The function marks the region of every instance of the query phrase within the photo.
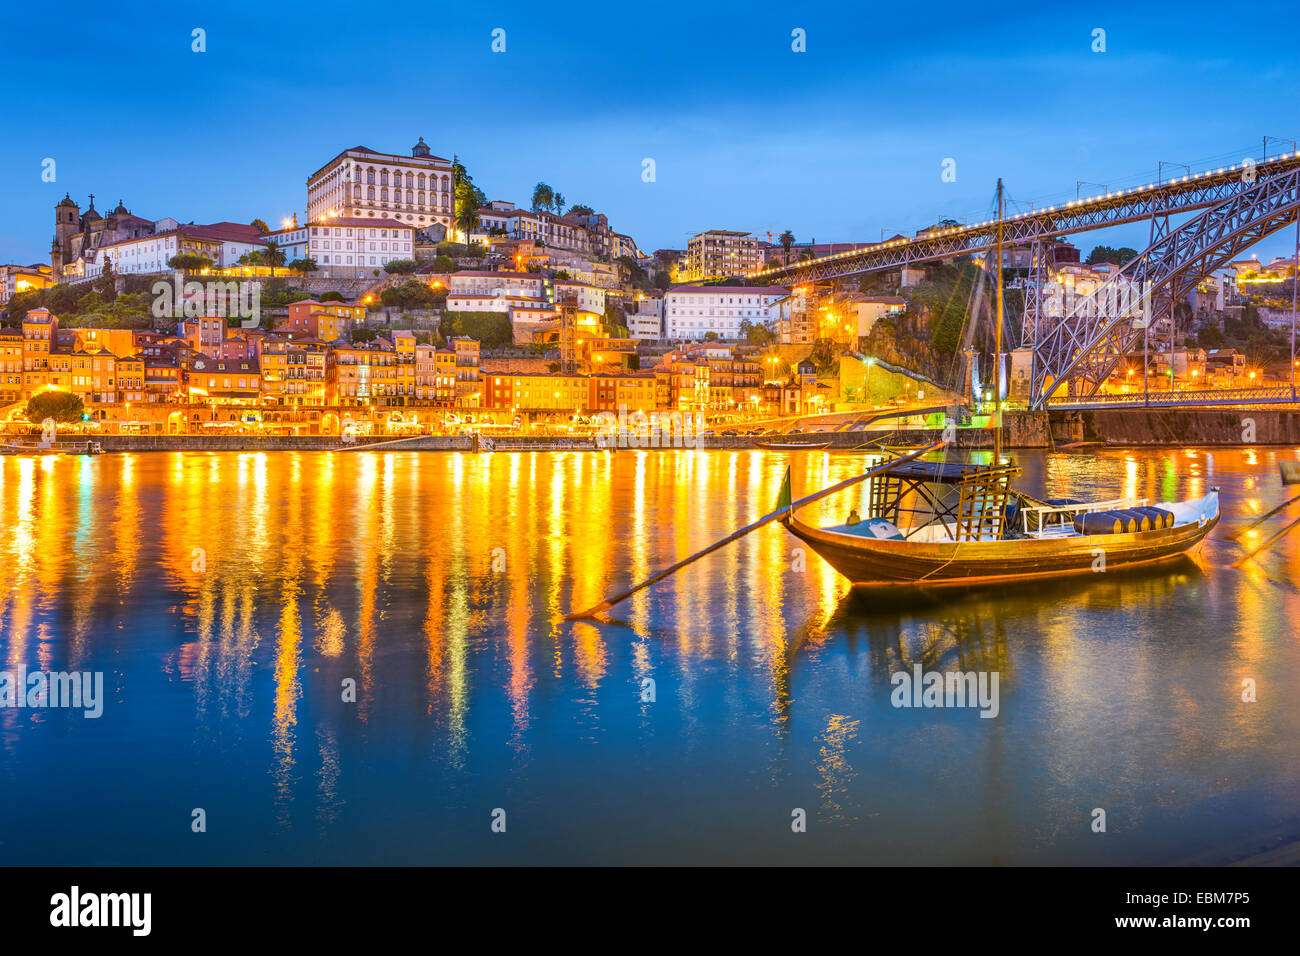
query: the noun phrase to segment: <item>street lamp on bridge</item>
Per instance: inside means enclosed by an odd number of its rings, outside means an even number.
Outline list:
[[[1157,185],[1163,185],[1163,166],[1168,165],[1180,167],[1186,170],[1189,178],[1191,175],[1191,170],[1189,165],[1181,163],[1166,161],[1158,161],[1158,174]]]
[[[1292,147],[1293,152],[1297,151],[1297,141],[1293,139],[1280,138],[1267,135],[1263,137],[1263,152],[1262,159],[1267,160],[1267,147],[1269,142],[1290,143]]]

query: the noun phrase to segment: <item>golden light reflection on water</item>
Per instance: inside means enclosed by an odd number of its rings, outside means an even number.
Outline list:
[[[1168,678],[1161,642],[1133,645],[1101,670],[1090,628],[1119,612],[1138,611],[1158,628],[1164,608],[1192,589],[1235,622],[1223,685],[1270,672],[1269,651],[1281,622],[1295,620],[1300,533],[1238,573],[1224,567],[1240,553],[1216,538],[1197,559],[1199,567],[1132,583],[1120,578],[1082,582],[1015,599],[944,597],[895,611],[877,598],[846,600],[846,582],[774,525],[640,594],[613,612],[623,625],[567,624],[561,616],[649,574],[771,510],[789,462],[796,496],[858,472],[862,456],[818,453],[784,457],[757,451],[629,452],[538,455],[318,453],[154,454],[0,459],[0,553],[7,579],[0,596],[0,629],[6,666],[79,666],[139,627],[148,607],[161,672],[192,687],[197,724],[214,736],[263,713],[278,809],[284,812],[309,772],[323,819],[336,812],[342,726],[408,707],[430,729],[428,747],[464,767],[486,694],[508,704],[502,741],[522,762],[560,697],[577,708],[579,737],[596,741],[607,727],[611,695],[638,695],[644,678],[671,679],[687,738],[710,731],[702,681],[721,672],[734,690],[733,707],[754,701],[776,739],[783,739],[801,697],[800,669],[829,649],[866,638],[863,686],[915,661],[927,667],[999,670],[1004,694],[1016,694],[1023,654],[1033,652],[1052,688],[1046,707],[1063,742],[1095,730],[1097,713],[1146,685],[1159,686],[1192,724],[1214,717],[1243,737],[1259,732],[1249,713],[1200,699],[1195,684]],[[1284,500],[1271,451],[1146,451],[1026,456],[1026,489],[1052,495],[1120,494],[1154,499],[1202,494],[1221,482],[1228,518],[1261,513]],[[818,717],[821,749],[817,772],[824,813],[851,817],[849,755],[859,730],[848,700]],[[867,492],[819,505],[822,519],[839,521]],[[1030,643],[1007,638],[1006,618],[1032,619]],[[355,710],[339,710],[340,682],[356,679]],[[1169,742],[1186,760],[1201,760],[1194,736]],[[1137,753],[1116,757],[1125,779],[1141,778]],[[16,715],[0,714],[6,750],[16,746]]]
[[[851,821],[852,817],[846,815],[844,804],[851,793],[857,774],[848,759],[847,754],[859,731],[860,721],[843,714],[831,714],[828,718],[826,728],[821,738],[818,767],[818,789],[823,819],[843,825]]]

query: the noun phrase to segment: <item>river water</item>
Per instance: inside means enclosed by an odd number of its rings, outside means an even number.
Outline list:
[[[1191,449],[1016,452],[1024,489],[1045,496],[1186,498],[1220,487],[1224,521],[1191,559],[1149,570],[979,590],[859,594],[776,524],[757,532],[617,607],[613,624],[561,619],[772,509],[788,458],[754,450],[543,454],[299,453],[163,453],[0,459],[0,669],[103,672],[102,716],[71,709],[0,708],[0,864],[457,863],[685,863],[1080,864],[1224,863],[1291,851],[1300,836],[1300,596],[1300,532],[1240,570],[1228,567],[1243,551],[1223,535],[1287,498],[1275,462],[1295,449]],[[998,710],[893,707],[892,673],[923,670],[998,673]],[[858,471],[860,455],[812,451],[793,457],[796,497]],[[854,502],[840,496],[822,509],[838,521]]]

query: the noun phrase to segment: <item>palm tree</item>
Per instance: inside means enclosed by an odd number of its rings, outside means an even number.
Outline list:
[[[458,227],[463,231],[465,238],[465,246],[469,246],[471,232],[481,224],[477,203],[473,201],[472,191],[465,189],[458,192],[455,202],[455,221]]]
[[[564,215],[565,198],[560,192],[555,192],[553,204],[554,210],[557,215]]]
[[[284,250],[280,249],[278,243],[272,240],[267,242],[266,246],[261,255],[261,260],[270,267],[271,275],[274,276],[274,268],[278,266],[284,266],[286,259],[286,254]]]
[[[784,251],[785,263],[788,267],[790,251],[795,239],[791,231],[788,229],[779,236],[779,242]]]

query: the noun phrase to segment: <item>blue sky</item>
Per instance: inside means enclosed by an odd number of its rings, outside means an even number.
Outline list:
[[[589,3],[434,6],[347,4],[139,7],[74,2],[12,8],[0,36],[6,111],[0,262],[48,261],[54,205],[67,192],[83,203],[91,191],[101,212],[122,200],[138,215],[196,221],[278,219],[305,208],[305,177],[340,150],[357,144],[403,153],[422,135],[438,155],[458,154],[489,197],[527,204],[538,179],[601,211],[646,249],[683,246],[689,234],[708,228],[733,228],[826,241],[867,241],[929,225],[941,217],[986,219],[999,175],[1013,199],[1046,204],[1073,197],[1077,179],[1120,187],[1153,180],[1159,159],[1216,167],[1260,152],[1262,136],[1299,137],[1295,6],[1268,2],[1242,6],[1186,4],[1153,10],[975,4],[625,4]],[[1080,236],[1079,243],[1145,245],[1145,226]],[[1294,234],[1288,229],[1259,245],[1260,259],[1290,253]],[[191,29],[206,29],[207,53],[191,53]],[[491,30],[506,29],[506,53],[491,53]],[[790,51],[794,28],[806,30],[807,53]],[[41,161],[57,161],[57,182],[41,182]],[[941,182],[943,159],[956,160],[957,182]],[[642,159],[655,159],[657,181],[641,181]],[[1091,52],[1095,28],[1106,30],[1106,53]]]

